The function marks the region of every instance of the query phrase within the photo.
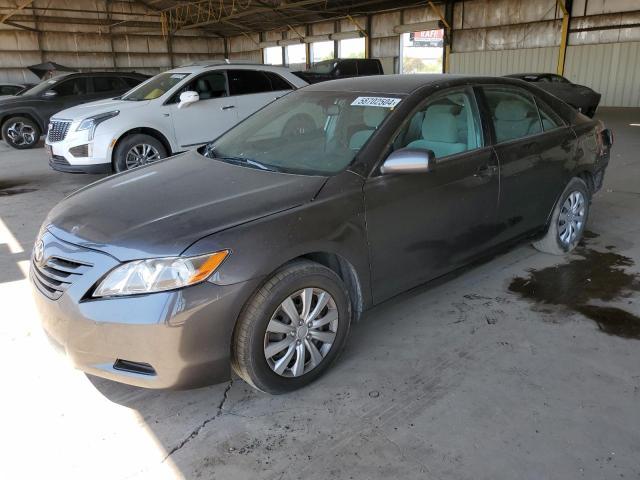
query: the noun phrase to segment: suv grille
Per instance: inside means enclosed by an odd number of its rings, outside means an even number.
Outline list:
[[[71,124],[71,121],[59,121],[55,120],[50,122],[48,132],[48,140],[51,142],[58,142],[64,140],[68,132],[69,128]]]
[[[32,269],[34,282],[40,291],[52,300],[57,300],[63,293],[77,278],[85,273],[91,266],[57,257],[50,257],[45,264],[40,266],[32,261]]]

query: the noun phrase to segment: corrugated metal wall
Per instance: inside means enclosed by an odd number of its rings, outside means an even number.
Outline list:
[[[450,59],[450,69],[451,73],[486,75],[504,75],[513,73],[532,72],[544,72],[555,71],[557,63],[558,53],[558,47],[547,47],[545,48],[533,48],[513,50],[500,50],[473,52],[466,52],[452,53]]]
[[[602,94],[601,105],[627,107],[640,107],[640,42],[628,42],[593,45],[577,45],[568,47],[565,75],[573,82],[589,86]]]

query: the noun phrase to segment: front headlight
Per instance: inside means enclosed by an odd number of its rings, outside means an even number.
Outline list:
[[[89,135],[89,140],[93,140],[94,135],[96,127],[101,123],[105,121],[118,115],[121,112],[117,111],[113,111],[89,117],[83,120],[77,128],[76,131],[90,130]]]
[[[175,289],[199,283],[207,279],[222,263],[230,253],[229,249],[196,257],[172,257],[132,261],[119,266],[112,270],[100,283],[93,294],[94,297],[118,296],[157,292]]]

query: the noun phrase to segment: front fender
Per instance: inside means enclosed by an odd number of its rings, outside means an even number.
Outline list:
[[[48,120],[43,117],[36,108],[29,106],[12,106],[12,107],[4,109],[0,112],[0,126],[4,125],[5,121],[14,116],[24,116],[32,118],[37,124],[41,130],[42,134],[46,134]]]
[[[358,277],[365,307],[371,304],[369,262],[362,185],[362,178],[350,172],[331,177],[315,199],[303,205],[216,233],[197,241],[183,252],[184,256],[198,255],[229,248],[232,253],[220,269],[210,280],[216,284],[228,285],[270,276],[277,269],[293,259],[316,253],[326,253],[335,255],[350,264]]]

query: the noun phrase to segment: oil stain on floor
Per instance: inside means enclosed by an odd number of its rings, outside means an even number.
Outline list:
[[[618,307],[596,305],[591,302],[609,302],[630,297],[640,289],[640,274],[627,272],[626,268],[634,264],[632,259],[609,250],[605,252],[595,250],[583,243],[573,252],[578,256],[567,263],[538,270],[532,269],[527,277],[515,277],[508,286],[510,291],[538,304],[561,307],[579,313],[595,322],[600,330],[605,333],[625,338],[640,339],[640,317]],[[594,238],[594,233],[585,238]]]

